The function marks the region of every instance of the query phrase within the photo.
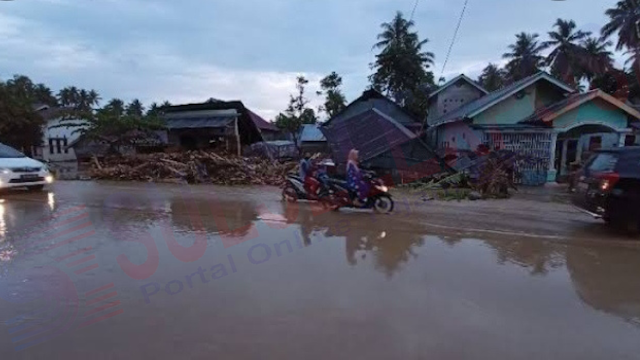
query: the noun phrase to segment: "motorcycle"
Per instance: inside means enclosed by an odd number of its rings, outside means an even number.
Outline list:
[[[295,202],[299,200],[304,200],[317,201],[327,196],[327,190],[325,185],[328,177],[325,173],[318,173],[312,180],[316,182],[313,187],[317,190],[312,194],[308,193],[304,186],[304,179],[293,173],[289,173],[287,176],[286,182],[282,192],[282,199],[288,202]]]
[[[321,202],[336,211],[343,207],[349,208],[372,209],[379,213],[388,214],[392,212],[394,208],[394,202],[388,188],[380,178],[377,178],[373,172],[364,172],[363,179],[368,182],[370,190],[366,201],[363,205],[358,205],[354,202],[357,198],[357,194],[350,190],[346,181],[331,178],[327,179],[327,191],[321,193]]]

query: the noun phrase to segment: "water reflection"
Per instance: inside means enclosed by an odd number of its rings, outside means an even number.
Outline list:
[[[497,257],[498,264],[512,263],[530,269],[531,275],[545,275],[551,270],[563,266],[565,262],[564,246],[551,245],[550,242],[533,239],[512,239],[482,240],[486,245],[493,249]]]
[[[174,198],[171,202],[171,221],[174,226],[189,231],[197,230],[200,231],[204,230],[209,233],[218,233],[234,237],[242,237],[247,235],[251,229],[253,224],[258,218],[258,213],[255,204],[246,201],[202,200],[194,199]]]
[[[393,219],[385,215],[374,215],[370,213],[355,213],[339,212],[321,213],[306,205],[292,206],[288,204],[283,204],[283,212],[288,221],[299,224],[304,243],[310,244],[314,235],[328,237],[341,237],[345,239],[345,249],[346,259],[349,264],[354,266],[370,257],[372,258],[375,268],[383,272],[389,277],[400,270],[402,266],[418,256],[415,249],[423,245],[426,228],[414,222],[405,222],[399,219]]]
[[[6,234],[7,226],[5,216],[6,216],[5,211],[4,199],[0,199],[0,243],[4,242],[6,238]]]
[[[47,202],[51,211],[54,211],[55,209],[55,194],[52,192],[48,192],[47,195]]]
[[[634,249],[594,247],[568,246],[566,257],[567,268],[576,292],[584,303],[598,310],[618,316],[640,326],[640,252]]]

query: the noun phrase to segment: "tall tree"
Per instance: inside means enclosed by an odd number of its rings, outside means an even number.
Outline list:
[[[116,98],[114,98],[109,101],[102,109],[103,112],[106,111],[114,114],[121,115],[125,113],[125,104],[123,100]]]
[[[155,102],[153,102],[149,107],[147,110],[146,115],[147,116],[154,117],[159,115],[160,113],[160,106]]]
[[[80,133],[85,139],[109,145],[108,152],[114,154],[122,154],[123,147],[136,145],[140,141],[145,141],[155,136],[154,131],[165,128],[163,122],[155,116],[146,116],[137,111],[130,111],[130,105],[125,109],[124,102],[119,99],[112,99],[105,107],[91,112],[76,113],[68,117],[62,121],[59,127],[75,128],[74,132]]]
[[[134,99],[133,101],[126,106],[126,114],[131,116],[135,116],[142,117],[145,112],[144,106],[143,105],[138,99]]]
[[[539,35],[522,32],[516,35],[516,42],[508,46],[509,52],[503,54],[503,58],[509,60],[506,66],[507,75],[510,82],[516,81],[537,73],[544,64],[544,59],[541,55],[543,47],[538,40]]]
[[[303,76],[297,76],[296,88],[297,92],[290,96],[289,104],[285,112],[278,115],[275,120],[275,125],[279,128],[289,133],[300,153],[301,149],[299,141],[300,131],[303,124],[314,124],[317,122],[317,118],[313,109],[308,107],[309,101],[305,94],[306,86],[309,81]]]
[[[336,72],[332,72],[320,81],[320,86],[322,91],[318,91],[317,94],[321,96],[325,96],[325,103],[320,107],[319,111],[326,113],[329,119],[341,112],[346,106],[346,99],[340,88],[342,84],[342,79]]]
[[[478,82],[488,91],[494,91],[499,89],[504,86],[506,81],[505,77],[506,75],[503,69],[499,68],[496,64],[491,63],[483,69],[482,73],[478,79]]]
[[[575,86],[579,81],[582,76],[580,62],[583,55],[584,57],[584,50],[580,43],[590,36],[591,32],[585,32],[577,29],[576,23],[572,20],[557,19],[556,23],[554,24],[555,30],[548,32],[549,40],[542,44],[543,48],[551,48],[551,52],[547,57],[547,63],[551,68],[552,74],[570,85]]]
[[[53,94],[52,90],[43,83],[40,83],[35,86],[34,91],[34,96],[37,102],[43,104],[50,106],[57,106],[57,100]]]
[[[425,94],[434,87],[434,74],[428,69],[433,65],[435,56],[433,53],[424,51],[423,47],[428,43],[428,39],[420,40],[417,32],[413,30],[415,23],[403,17],[402,13],[398,12],[391,22],[381,24],[382,31],[378,36],[378,41],[373,47],[380,50],[372,67],[375,72],[370,77],[370,81],[374,89],[381,91],[409,111],[422,119],[426,117],[427,106]]]
[[[0,80],[0,142],[4,143],[27,153],[30,153],[32,147],[40,145],[42,140],[42,129],[45,123],[41,116],[35,111],[33,107],[34,102],[33,93],[24,90],[29,90],[29,84],[34,85],[27,77],[13,77],[15,78],[4,83]]]
[[[609,21],[601,30],[601,34],[604,39],[608,38],[617,32],[618,39],[616,46],[617,52],[625,48],[629,50],[635,49],[639,46],[640,42],[638,31],[638,24],[640,21],[640,0],[619,0],[615,7],[606,10],[605,14],[609,17]]]
[[[594,77],[605,74],[605,73],[613,68],[614,61],[612,52],[607,49],[612,46],[613,42],[593,37],[587,37],[582,43],[583,51],[583,55],[580,62],[582,75],[586,80],[591,81]]]

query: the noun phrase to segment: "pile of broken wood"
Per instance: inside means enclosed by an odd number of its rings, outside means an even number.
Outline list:
[[[114,157],[106,158],[101,162],[94,157],[90,176],[94,179],[156,182],[189,183],[208,183],[222,185],[282,185],[288,172],[293,171],[298,165],[294,162],[283,163],[257,158],[248,158],[233,156],[222,156],[213,152],[197,151],[187,152],[144,154],[132,156]]]

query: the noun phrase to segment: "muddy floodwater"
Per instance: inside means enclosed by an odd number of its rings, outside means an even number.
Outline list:
[[[640,359],[640,245],[602,230],[601,225],[564,209],[564,215],[529,204],[532,210],[499,210],[509,202],[484,205],[424,205],[388,216],[355,211],[327,212],[311,204],[288,206],[280,202],[277,188],[225,188],[197,186],[62,182],[41,194],[15,193],[1,195],[0,210],[0,359],[479,359]]]

